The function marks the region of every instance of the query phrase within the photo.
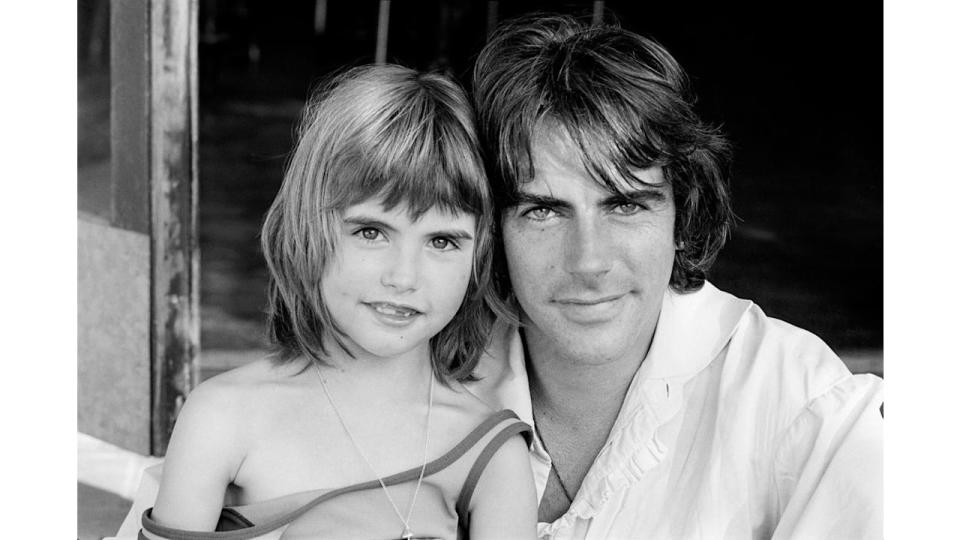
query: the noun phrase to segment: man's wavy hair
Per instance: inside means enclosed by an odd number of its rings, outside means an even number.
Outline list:
[[[469,379],[485,345],[500,302],[491,286],[493,200],[479,148],[472,108],[463,88],[443,75],[422,73],[395,65],[355,67],[326,81],[310,99],[304,111],[280,191],[266,215],[260,239],[270,275],[268,309],[268,332],[276,363],[286,363],[303,356],[323,364],[328,356],[328,337],[345,350],[342,333],[326,307],[320,287],[325,268],[334,258],[342,213],[347,207],[373,199],[379,199],[388,211],[402,204],[414,221],[432,209],[476,216],[476,229],[472,273],[464,299],[453,320],[429,341],[433,371],[441,381]]]
[[[589,25],[569,16],[539,14],[509,21],[498,28],[480,54],[473,71],[473,94],[499,217],[503,210],[516,205],[519,186],[534,177],[530,145],[538,130],[558,129],[574,144],[585,168],[599,185],[613,192],[619,192],[620,179],[638,180],[629,171],[659,165],[673,190],[676,209],[674,239],[677,246],[670,283],[678,293],[698,290],[730,233],[734,221],[728,185],[729,147],[719,130],[704,123],[693,111],[694,99],[683,70],[665,49],[653,41],[612,24]],[[495,282],[503,299],[511,294],[502,248],[498,248]]]

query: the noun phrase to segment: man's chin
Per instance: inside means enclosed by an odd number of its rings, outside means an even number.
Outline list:
[[[565,325],[550,332],[541,334],[542,342],[541,349],[545,345],[552,350],[551,355],[562,361],[567,361],[582,365],[604,365],[628,359],[637,352],[636,334],[628,334],[618,331],[612,332],[611,323],[605,324],[579,325]]]

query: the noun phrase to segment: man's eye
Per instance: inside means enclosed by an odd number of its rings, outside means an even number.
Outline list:
[[[614,211],[616,214],[623,215],[627,216],[636,214],[642,209],[642,205],[635,203],[630,202],[618,204],[614,207]]]
[[[545,220],[551,217],[555,212],[551,209],[546,207],[534,207],[523,212],[522,216],[530,218],[534,220]]]
[[[360,229],[353,234],[358,235],[363,239],[369,241],[374,241],[380,238],[381,233],[378,229],[370,227],[366,227]]]
[[[431,239],[430,244],[432,248],[442,251],[445,251],[454,249],[458,249],[460,247],[452,239],[445,237],[438,237]]]

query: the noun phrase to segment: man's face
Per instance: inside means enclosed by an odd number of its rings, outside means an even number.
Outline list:
[[[535,178],[521,187],[520,203],[504,212],[502,222],[504,244],[511,284],[518,300],[529,341],[544,353],[590,364],[601,364],[626,358],[630,355],[644,354],[655,329],[664,294],[670,277],[675,252],[674,237],[675,207],[672,190],[658,167],[634,171],[635,177],[655,186],[647,186],[635,181],[623,184],[626,197],[600,186],[588,175],[569,140],[541,132],[532,145]]]

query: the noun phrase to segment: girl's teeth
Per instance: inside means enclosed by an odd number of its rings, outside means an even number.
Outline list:
[[[381,305],[376,307],[376,310],[381,313],[393,316],[408,317],[413,315],[414,311],[406,309],[399,309]]]

